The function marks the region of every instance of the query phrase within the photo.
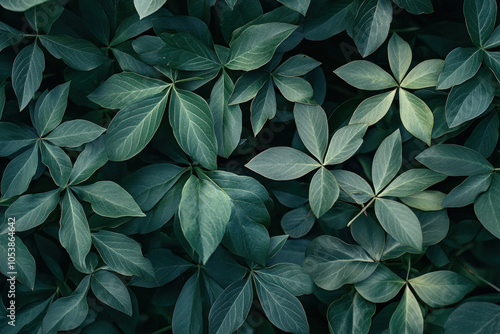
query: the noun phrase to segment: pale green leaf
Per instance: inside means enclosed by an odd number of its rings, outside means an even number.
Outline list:
[[[403,89],[399,89],[400,111],[400,116],[403,124],[408,131],[417,138],[423,141],[430,146],[431,144],[431,136],[434,123],[434,118],[432,112],[425,102],[413,94]]]
[[[464,82],[474,76],[478,71],[483,59],[483,52],[475,48],[460,48],[453,49],[446,57],[443,70],[438,79],[437,89],[446,89]]]
[[[437,85],[439,76],[442,73],[444,65],[444,61],[439,59],[430,59],[424,61],[420,63],[411,70],[401,83],[401,87],[409,89],[420,89],[424,88],[433,87]]]
[[[410,169],[399,176],[384,189],[378,196],[383,197],[391,196],[398,197],[402,197],[409,196],[424,190],[433,185],[444,180],[447,176],[427,169]]]
[[[318,105],[309,105],[296,103],[293,112],[297,130],[301,140],[309,151],[315,156],[318,161],[322,161],[328,144],[328,123],[325,111]]]
[[[402,141],[400,131],[396,130],[395,132],[383,140],[376,152],[373,160],[372,169],[372,178],[375,190],[375,193],[379,193],[394,177],[401,167],[402,161]]]
[[[314,215],[318,218],[320,217],[330,210],[338,198],[339,194],[339,186],[335,178],[331,172],[322,166],[314,175],[311,181],[309,189],[309,202]]]
[[[351,158],[359,149],[363,142],[362,136],[363,137],[368,127],[366,124],[350,124],[338,129],[333,136],[328,146],[328,150],[324,162],[325,165],[330,165],[339,164]]]
[[[362,297],[371,302],[376,303],[384,303],[389,301],[397,295],[406,282],[397,275],[394,272],[384,265],[380,264],[371,276],[355,285],[356,290]]]
[[[392,71],[395,77],[399,83],[403,80],[410,66],[412,58],[412,52],[409,44],[395,33],[394,34],[389,41],[388,46],[388,51],[389,63]]]
[[[364,90],[378,90],[397,87],[397,83],[392,76],[376,64],[363,60],[358,60],[347,63],[333,72],[353,87]]]
[[[362,123],[372,125],[376,123],[382,119],[386,115],[390,108],[394,99],[397,89],[384,93],[373,96],[364,100],[356,109],[349,122],[349,124],[355,124]]]
[[[389,334],[416,334],[423,333],[424,329],[424,321],[421,309],[419,304],[409,287],[406,287],[404,294],[390,320],[389,327]]]

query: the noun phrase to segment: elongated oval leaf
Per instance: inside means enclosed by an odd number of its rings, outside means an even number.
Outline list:
[[[390,108],[394,99],[397,89],[384,93],[373,96],[364,100],[357,108],[351,118],[349,124],[363,123],[368,125],[372,125],[376,123],[382,119],[386,115]]]
[[[315,156],[318,161],[322,161],[328,144],[328,123],[325,111],[318,105],[309,105],[296,103],[293,112],[297,128],[300,138],[308,150]]]
[[[306,271],[301,267],[295,264],[289,263],[281,263],[270,267],[261,269],[262,270],[257,271],[257,275],[264,281],[281,286],[287,290],[295,296],[312,293],[314,289],[314,282]]]
[[[393,34],[388,44],[388,49],[389,63],[392,71],[398,82],[401,82],[406,74],[410,66],[412,58],[412,52],[409,44],[396,34]]]
[[[13,275],[22,283],[32,290],[34,289],[36,274],[36,265],[35,260],[26,246],[19,237],[14,235],[15,251],[15,274],[13,274],[13,269],[11,264],[7,261],[0,261],[0,272],[6,276],[9,277]],[[0,235],[0,254],[4,259],[8,259],[12,254],[12,247],[8,244],[12,242],[11,235],[7,233]],[[6,217],[11,219],[9,222],[18,222],[14,217]],[[18,327],[19,324],[15,323]]]
[[[401,88],[399,91],[400,109],[400,114],[402,122],[406,129],[417,138],[423,141],[428,145],[431,145],[431,138],[434,121],[433,113],[423,100]]]
[[[99,270],[92,275],[91,282],[91,287],[94,294],[101,302],[130,316],[132,315],[132,304],[129,292],[121,280],[113,274],[105,270]]]
[[[0,156],[8,156],[14,153],[27,146],[35,144],[37,137],[35,133],[31,131],[24,127],[20,127],[20,126],[13,123],[5,122],[0,122]]]
[[[335,178],[331,172],[322,166],[314,175],[311,181],[309,189],[309,202],[314,215],[318,218],[330,210],[338,198],[339,194],[339,186]]]
[[[59,147],[47,142],[41,142],[41,151],[42,163],[46,165],[49,169],[51,175],[54,181],[59,187],[64,188],[68,181],[71,173],[72,167],[71,161],[68,155]]]
[[[363,137],[368,127],[366,124],[350,124],[337,130],[330,141],[324,163],[326,165],[340,164],[353,156],[363,143]]]
[[[496,173],[493,176],[489,190],[478,197],[474,204],[474,210],[478,218],[485,228],[494,235],[498,238],[500,238],[500,208],[498,204],[500,199],[500,175]]]
[[[45,60],[43,52],[36,43],[34,43],[22,49],[16,57],[13,64],[12,71],[12,85],[18,100],[19,109],[22,110],[26,107],[40,86],[42,81],[42,74],[45,68]]]
[[[134,5],[138,13],[141,20],[150,15],[154,13],[162,7],[167,1],[168,0],[134,0]]]
[[[469,301],[456,308],[448,318],[445,325],[445,334],[470,334],[495,333],[500,330],[500,306],[489,302],[473,301]]]
[[[405,172],[399,176],[384,189],[379,195],[380,197],[388,196],[403,197],[411,195],[424,190],[433,185],[444,180],[446,176],[427,169],[412,169]]]
[[[378,90],[397,87],[397,83],[392,76],[376,64],[363,60],[359,60],[357,61],[353,61],[335,70],[334,73],[351,85],[359,89],[366,90]]]
[[[43,136],[51,131],[60,124],[67,106],[70,84],[68,81],[68,83],[62,84],[56,87],[47,94],[43,99],[41,97],[37,102],[35,108],[35,116],[34,125],[39,135]]]
[[[464,82],[474,76],[479,69],[480,66],[483,59],[483,53],[479,50],[475,48],[457,48],[450,52],[446,57],[443,70],[438,79],[437,89],[446,89]]]
[[[38,145],[35,145],[19,155],[10,162],[5,169],[2,176],[1,185],[2,198],[7,198],[20,195],[28,189],[29,185],[37,170],[39,158],[38,151]]]
[[[22,12],[27,10],[33,7],[46,2],[50,0],[1,0],[0,5],[6,9],[11,11]]]
[[[313,91],[312,87],[309,82],[302,78],[298,77],[290,77],[277,75],[273,75],[273,80],[279,90],[286,99],[291,102],[296,102],[300,103],[313,104],[315,103],[313,99]]]
[[[443,201],[442,206],[445,207],[462,207],[474,203],[475,199],[482,193],[486,191],[490,186],[491,182],[493,178],[493,174],[489,173],[473,175],[464,180],[461,184],[456,187],[447,195]]]
[[[442,73],[444,65],[444,61],[439,59],[429,59],[431,60],[426,60],[420,63],[411,70],[401,83],[401,87],[409,89],[420,89],[429,87],[433,87],[437,85],[439,76]]]
[[[172,328],[175,333],[198,334],[203,333],[203,310],[202,297],[200,287],[200,273],[198,270],[186,283],[183,287],[176,302],[172,318]]]
[[[379,193],[394,177],[400,169],[402,162],[402,141],[400,131],[396,130],[393,134],[384,139],[377,150],[374,157],[372,167],[372,178],[375,190],[375,193]]]
[[[497,2],[494,0],[484,0],[480,1],[474,0],[465,0],[463,10],[465,17],[467,28],[472,41],[476,46],[480,47],[484,46],[486,41],[488,40],[494,29],[495,25],[497,9]]]
[[[376,305],[367,301],[357,293],[352,292],[344,295],[330,304],[327,311],[327,316],[331,333],[362,333],[367,334],[372,323],[372,318],[376,310]]]
[[[404,294],[390,320],[389,327],[390,334],[406,334],[423,333],[424,327],[424,319],[418,302],[408,286],[406,288]]]
[[[372,275],[365,280],[355,284],[356,290],[362,297],[371,302],[376,303],[383,303],[387,302],[396,296],[405,284],[405,281],[384,265],[379,265]]]

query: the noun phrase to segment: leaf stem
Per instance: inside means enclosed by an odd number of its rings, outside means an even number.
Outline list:
[[[406,281],[408,281],[410,272],[411,270],[411,258],[412,257],[408,256],[408,265],[406,277]]]
[[[373,197],[367,205],[363,207],[363,209],[352,219],[351,219],[347,225],[348,228],[361,214],[362,214],[367,210],[370,205],[374,202],[377,197],[375,197],[377,196]]]
[[[154,332],[151,334],[159,334],[164,333],[172,329],[172,325],[169,325]]]

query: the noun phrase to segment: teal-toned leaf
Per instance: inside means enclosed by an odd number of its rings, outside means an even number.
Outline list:
[[[300,138],[308,150],[315,156],[318,161],[322,161],[328,144],[328,123],[325,111],[318,105],[309,105],[296,103],[293,112],[297,128]]]
[[[309,82],[302,78],[298,77],[289,77],[277,75],[272,76],[274,82],[282,94],[288,101],[292,102],[296,102],[310,104],[314,104],[313,95],[313,91],[312,87]]]
[[[368,125],[372,125],[376,123],[380,120],[386,115],[390,108],[394,99],[397,90],[395,89],[385,93],[379,94],[369,98],[365,99],[357,108],[351,118],[349,123],[352,124],[363,123]]]
[[[87,294],[90,284],[90,275],[86,275],[82,280],[70,296],[60,298],[50,305],[43,319],[43,333],[56,333],[59,331],[66,331],[74,329],[80,325],[85,319],[88,313]]]
[[[375,195],[370,185],[363,178],[356,174],[352,172],[344,170],[332,170],[332,172],[340,186],[343,191],[353,199],[356,203],[361,204],[366,202],[373,198]]]
[[[274,284],[286,289],[291,293],[296,296],[307,294],[311,294],[314,290],[314,282],[306,271],[301,267],[295,264],[289,263],[281,263],[270,267],[261,269],[256,272],[261,279],[271,284]]]
[[[41,155],[42,163],[48,167],[51,175],[54,181],[59,187],[64,188],[68,182],[72,169],[72,164],[70,159],[68,155],[59,147],[51,144],[51,143],[43,141],[41,144]]]
[[[277,0],[281,3],[287,7],[302,14],[304,16],[305,16],[310,4],[311,0]]]
[[[392,71],[395,77],[399,83],[403,80],[410,66],[412,58],[412,52],[409,44],[396,34],[394,33],[389,41],[388,46],[388,51],[389,63]]]
[[[364,58],[372,53],[386,40],[392,19],[392,13],[393,11],[391,2],[388,0],[368,0],[361,3],[354,22],[353,35],[353,39],[359,51]]]
[[[352,292],[344,295],[330,304],[327,311],[327,316],[329,325],[330,333],[361,333],[366,334],[368,333],[372,322],[372,318],[376,310],[376,306],[362,298],[358,293]]]
[[[355,11],[357,9],[358,3],[347,0],[332,3],[327,1],[313,1],[310,7],[309,14],[305,16],[304,25],[304,37],[309,40],[318,41],[325,40],[345,30],[352,21],[355,15],[354,9]]]
[[[489,302],[471,301],[461,305],[454,310],[448,318],[445,324],[445,334],[471,334],[494,333],[498,332],[500,329],[500,306]]]
[[[25,12],[25,16],[30,25],[38,32],[40,33],[44,32],[48,34],[50,31],[53,24],[59,19],[61,15],[64,10],[62,4],[55,2],[50,2],[48,3],[44,3],[31,8]]]
[[[110,181],[99,181],[90,185],[82,186],[75,186],[71,188],[79,198],[90,203],[94,212],[105,217],[116,218],[128,216],[135,217],[145,216],[130,194],[125,191],[122,187],[115,183]]]
[[[497,2],[494,0],[484,0],[480,1],[476,0],[465,0],[463,10],[465,17],[467,28],[472,41],[477,47],[483,47],[488,39],[489,39],[495,27],[497,8]]]
[[[433,185],[444,180],[446,176],[442,174],[434,172],[435,171],[424,169],[410,169],[399,176],[384,189],[379,195],[381,197],[387,196],[402,197],[409,196],[424,190]]]
[[[0,51],[11,45],[15,45],[19,43],[22,39],[24,34],[20,31],[11,27],[8,25],[2,22],[0,22]],[[0,5],[2,4],[0,1]]]
[[[449,230],[450,225],[450,221],[447,214],[447,210],[433,211],[427,211],[413,210],[417,216],[421,224],[423,235],[423,246],[435,245],[444,239],[447,235]]]
[[[335,70],[334,73],[349,84],[359,89],[366,90],[378,90],[397,87],[397,83],[392,76],[376,64],[363,60],[359,60],[350,62]],[[370,3],[374,1],[366,1]]]
[[[34,43],[22,49],[16,57],[13,64],[12,71],[12,85],[18,101],[19,109],[22,110],[26,107],[40,86],[42,81],[42,74],[45,68],[45,60],[43,52],[36,43]]]
[[[487,230],[498,238],[500,238],[500,208],[498,204],[500,199],[500,175],[496,173],[493,176],[490,187],[488,191],[480,195],[476,200],[474,204],[474,210],[478,218],[483,225]]]
[[[6,9],[11,11],[22,12],[27,10],[33,7],[48,1],[50,0],[1,0],[0,5]]]
[[[275,256],[283,247],[288,239],[288,235],[283,235],[279,236],[275,236],[270,238],[270,243],[267,258],[269,259]]]
[[[394,177],[400,169],[402,162],[402,143],[400,131],[396,130],[395,132],[383,140],[376,152],[373,160],[372,171],[372,178],[375,190],[375,193],[379,193]]]
[[[335,237],[325,235],[315,238],[307,247],[305,260],[303,265],[304,269],[308,272],[316,284],[321,288],[327,290],[335,290],[341,287],[345,284],[350,284],[362,281],[370,276],[379,265],[371,259],[361,246],[347,244]]]
[[[304,54],[300,54],[291,57],[278,67],[273,73],[283,76],[301,76],[306,74],[321,65],[321,63],[308,56]]]
[[[230,56],[226,66],[232,70],[241,70],[248,71],[259,68],[270,61],[276,49],[298,26],[285,23],[273,22],[275,23],[266,23],[249,26],[230,43]]]
[[[474,203],[475,199],[482,193],[486,191],[489,187],[493,178],[493,174],[489,173],[482,174],[473,175],[464,180],[461,184],[454,188],[444,199],[442,203],[442,207],[462,207]]]
[[[141,246],[138,242],[122,234],[105,230],[101,230],[97,233],[92,233],[92,241],[102,258],[104,262],[108,265],[110,269],[124,275],[129,276],[134,275],[146,280],[155,280],[154,271],[150,261],[142,255]]]
[[[406,9],[409,12],[416,15],[423,14],[421,13],[429,14],[433,12],[433,8],[431,0],[394,0],[395,3],[402,8]]]
[[[200,273],[198,270],[186,283],[182,289],[175,305],[172,318],[172,328],[175,333],[198,334],[203,334],[203,310],[202,297],[200,287]]]
[[[388,268],[381,264],[377,268],[372,274],[371,276],[355,285],[356,291],[365,299],[373,303],[384,303],[389,301],[397,295],[406,282]]]
[[[15,252],[15,278],[32,290],[34,289],[36,274],[36,265],[35,260],[25,245],[19,237],[14,235]],[[12,250],[9,244],[13,241],[8,233],[0,235],[0,254],[4,259],[8,259]],[[13,269],[9,267],[8,261],[5,260],[0,262],[0,272],[8,277],[12,276]],[[17,222],[16,217],[8,217],[7,215],[8,222]],[[20,325],[16,323],[16,325]]]
[[[55,209],[59,202],[59,197],[60,189],[56,189],[48,192],[36,194],[24,195],[20,197],[9,207],[5,213],[5,217],[15,217],[16,221],[16,231],[19,232],[28,230],[41,224],[45,221],[51,212]],[[6,225],[3,225],[4,230],[1,232],[4,232]]]
[[[70,190],[67,190],[65,195],[61,203],[61,215],[59,237],[61,244],[67,251],[73,263],[74,263],[81,268],[86,268],[85,259],[91,248],[92,243],[90,230],[84,210],[82,206]]]
[[[445,61],[443,70],[438,79],[437,89],[446,89],[464,82],[474,76],[478,71],[483,59],[483,53],[476,48],[456,48],[447,55]]]
[[[3,198],[7,198],[20,195],[28,189],[29,185],[37,170],[39,158],[38,151],[38,145],[35,145],[16,157],[8,164],[3,173],[1,183],[1,192]]]
[[[168,0],[134,0],[134,5],[138,13],[141,20],[159,10],[167,1]]]
[[[314,175],[311,181],[309,189],[309,202],[314,215],[318,218],[320,217],[330,210],[338,198],[339,194],[339,186],[335,178],[331,172],[322,166]]]
[[[127,72],[122,72],[112,76],[98,87],[95,91],[88,96],[89,99],[94,102],[105,108],[114,109],[121,109],[134,102],[160,93],[170,85],[162,81],[146,77],[135,73]]]
[[[84,120],[72,120],[63,123],[53,130],[45,139],[58,146],[63,147],[77,147],[94,140],[107,130],[91,122]]]
[[[474,129],[471,134],[463,145],[474,150],[478,152],[486,158],[491,156],[498,142],[499,136],[500,123],[500,119],[499,114],[495,113],[489,117],[484,118]]]
[[[423,141],[428,145],[431,145],[431,136],[434,123],[434,118],[432,112],[425,102],[413,94],[403,89],[399,89],[400,111],[400,115],[403,124],[408,131],[417,138]]]
[[[431,60],[426,60],[420,63],[411,70],[401,83],[401,87],[409,89],[420,89],[429,87],[433,87],[437,85],[439,76],[442,72],[444,67],[444,61],[439,59],[429,59]]]
[[[447,195],[439,191],[428,190],[426,191],[422,191],[409,196],[403,197],[400,198],[403,203],[411,207],[424,211],[438,211],[443,209],[442,202]]]
[[[5,89],[5,82],[4,84],[0,84],[0,120],[1,120],[3,113],[4,108],[6,100]]]
[[[404,334],[423,333],[424,327],[424,321],[421,309],[415,297],[409,288],[410,287],[406,287],[404,294],[390,320],[389,328],[390,334]]]
[[[273,147],[261,153],[255,157],[248,163],[245,166],[251,170],[267,178],[275,180],[292,180],[300,177],[321,166],[319,163],[304,153],[296,149],[289,147]]]
[[[243,74],[237,81],[231,96],[228,102],[230,105],[243,103],[248,101],[255,97],[267,81],[269,77],[268,75],[261,71],[251,71]]]
[[[174,89],[171,97],[169,109],[169,120],[174,132],[175,138],[181,147],[194,161],[202,164],[205,168],[212,169],[216,169],[217,165],[216,157],[217,153],[217,140],[214,128],[214,120],[208,104],[204,99],[194,93],[178,89]]]
[[[212,334],[232,333],[238,330],[238,328],[242,326],[250,310],[253,299],[253,292],[252,281],[248,277],[248,279],[237,281],[232,284],[223,291],[212,306],[209,316],[210,332]]]
[[[500,28],[497,26],[493,32],[490,37],[485,44],[484,48],[487,49],[493,48],[499,46],[500,44]]]
[[[369,215],[361,215],[351,224],[351,233],[355,241],[364,248],[367,253],[376,261],[379,261],[382,257],[386,240],[386,234],[378,222]]]
[[[416,157],[418,161],[427,167],[439,173],[450,176],[466,176],[490,172],[493,171],[493,167],[485,158],[475,151],[471,149],[462,146],[449,144],[437,144],[425,150]]]
[[[92,291],[99,300],[105,304],[130,316],[132,315],[132,304],[129,292],[124,284],[118,277],[106,270],[99,270],[92,275],[91,284]]]
[[[198,253],[203,263],[206,263],[212,254],[221,242],[231,215],[231,204],[229,196],[209,181],[200,179],[192,175],[184,186],[179,207],[179,215],[181,227],[184,235],[193,249]]]
[[[281,221],[281,226],[284,232],[292,238],[300,238],[308,234],[312,228],[316,220],[314,215],[308,206],[303,206],[287,212],[282,218]]]
[[[270,79],[257,94],[251,105],[251,120],[253,132],[255,136],[259,133],[268,119],[272,119],[276,115],[277,109],[277,104],[275,91],[273,83]]]
[[[58,126],[61,122],[67,106],[70,86],[69,81],[67,83],[57,86],[47,94],[37,100],[34,113],[35,115],[34,126],[40,136],[44,136]]]
[[[305,312],[303,307],[298,299],[285,289],[277,285],[269,283],[263,280],[258,276],[253,276],[255,281],[256,289],[261,305],[268,319],[277,327],[284,331],[300,334],[309,334],[309,327]]]
[[[339,164],[351,158],[359,149],[363,142],[362,136],[363,138],[368,126],[365,124],[351,124],[338,129],[333,136],[329,144],[327,153],[324,162],[325,165],[330,165]]]
[[[70,183],[71,185],[75,185],[80,183],[86,180],[97,170],[105,164],[108,160],[106,151],[105,146],[105,141],[103,135],[101,137],[86,145],[84,150],[80,153],[74,164],[72,171],[71,170]]]
[[[168,94],[160,93],[155,95],[130,103],[115,116],[108,127],[106,139],[106,149],[108,157],[112,161],[123,161],[129,159],[142,151],[152,138],[159,126],[165,110]]]
[[[107,59],[99,49],[95,45],[88,41],[83,39],[76,39],[72,37],[64,35],[41,35],[40,40],[47,50],[57,59],[61,59],[70,67],[76,70],[83,71],[89,71],[102,65]]]
[[[405,205],[391,200],[383,199],[378,198],[375,203],[375,213],[381,225],[387,233],[391,235],[394,239],[404,245],[409,246],[416,250],[422,250],[423,239],[421,226],[419,221],[415,214]]]

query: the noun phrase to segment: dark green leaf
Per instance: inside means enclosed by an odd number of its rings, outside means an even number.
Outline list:
[[[296,102],[310,104],[314,104],[313,95],[313,91],[312,87],[308,81],[299,77],[291,77],[276,75],[272,76],[274,82],[282,94],[288,101],[292,102]]]
[[[41,146],[41,153],[42,163],[46,165],[49,169],[51,175],[54,181],[59,187],[64,188],[69,180],[72,169],[72,165],[71,161],[69,157],[60,147],[53,145],[49,142],[42,141]]]
[[[91,287],[94,294],[101,302],[130,316],[132,316],[132,305],[129,292],[121,280],[113,274],[104,270],[99,270],[92,275],[91,282]]]
[[[339,186],[335,178],[331,172],[322,166],[314,175],[311,181],[309,189],[309,202],[314,215],[318,218],[330,210],[338,198],[339,194]]]
[[[47,136],[44,138],[52,143],[61,147],[77,147],[94,140],[107,130],[91,122],[84,120],[72,120],[63,123],[56,128]]]
[[[13,275],[22,283],[32,290],[34,289],[36,274],[36,265],[35,260],[25,245],[19,237],[14,235],[15,261],[15,275],[12,269],[8,263],[7,260],[12,252],[12,240],[10,235],[8,233],[0,235],[0,254],[5,260],[0,262],[0,272],[9,278]],[[11,217],[7,216],[7,220],[10,218],[9,222],[17,221],[16,217]]]
[[[479,69],[483,59],[483,55],[482,51],[475,48],[456,48],[448,54],[445,60],[443,71],[440,75],[438,80],[437,89],[445,89],[450,88],[453,86],[461,84],[475,75]]]
[[[500,238],[500,206],[498,205],[500,198],[500,176],[498,173],[494,173],[489,190],[479,196],[476,200],[474,204],[474,210],[478,218],[485,228],[494,235],[498,238]]]
[[[44,136],[58,126],[61,122],[67,106],[70,86],[70,82],[63,84],[56,87],[47,94],[38,99],[35,108],[35,113],[34,126],[40,136]]]
[[[389,301],[397,295],[406,282],[384,265],[379,265],[375,271],[367,279],[355,284],[356,291],[365,299],[373,303],[384,303]]]
[[[304,75],[309,72],[321,65],[321,63],[308,56],[304,54],[299,54],[292,57],[288,59],[276,69],[273,73],[283,76],[300,76]]]
[[[433,8],[431,0],[394,0],[395,3],[399,6],[406,9],[409,12],[416,15],[424,13],[429,14],[433,12]]]
[[[272,119],[276,115],[277,109],[277,105],[276,96],[273,83],[270,79],[264,86],[257,94],[251,105],[251,119],[252,127],[254,135],[257,135],[261,130],[268,119]]]
[[[340,186],[343,191],[353,199],[356,203],[360,204],[364,203],[368,201],[375,196],[375,195],[371,187],[363,178],[356,174],[352,172],[344,170],[334,170],[330,172],[332,172]]]
[[[375,314],[376,306],[362,298],[358,293],[352,292],[344,295],[330,304],[327,311],[327,316],[331,333],[354,333],[367,334],[371,325],[373,315]]]
[[[372,171],[372,177],[375,190],[375,193],[379,193],[394,177],[401,167],[402,161],[402,141],[400,131],[396,130],[395,132],[383,140],[376,152],[373,160]]]
[[[29,185],[37,170],[39,160],[38,149],[38,145],[34,145],[34,146],[26,150],[11,161],[4,170],[1,182],[1,190],[3,198],[7,198],[20,195],[28,189]]]
[[[1,6],[8,10],[19,12],[22,12],[27,10],[30,8],[48,1],[50,0],[1,0],[0,3]]]
[[[479,174],[473,175],[464,180],[461,184],[456,187],[447,195],[443,201],[442,206],[445,207],[462,207],[473,203],[477,197],[488,189],[491,183],[493,174],[489,173],[485,173],[483,174]]]
[[[19,109],[22,110],[26,107],[40,86],[42,81],[42,74],[45,68],[45,60],[43,52],[36,43],[34,43],[22,49],[16,57],[13,64],[12,71],[12,85],[18,100]]]
[[[200,271],[197,271],[185,284],[180,293],[174,308],[172,319],[172,328],[175,333],[198,334],[203,333],[203,312],[202,297],[200,289]]]
[[[445,325],[445,334],[492,334],[498,332],[500,329],[500,306],[489,302],[471,301],[463,304],[456,308],[448,318]]]
[[[237,81],[234,88],[231,96],[228,102],[231,105],[235,104],[239,104],[250,100],[256,96],[268,79],[268,75],[260,71],[251,71],[243,74]]]
[[[465,17],[467,28],[472,41],[477,47],[483,47],[488,39],[489,39],[494,29],[495,25],[497,9],[497,2],[494,0],[465,0],[463,10]]]
[[[300,238],[304,236],[309,233],[314,224],[316,220],[314,215],[310,209],[306,206],[302,206],[286,213],[281,220],[281,226],[284,232],[288,235],[293,238]]]
[[[22,39],[24,34],[20,31],[11,27],[8,25],[2,22],[0,22],[0,51],[9,46],[18,44]],[[1,1],[0,4],[2,4]]]
[[[84,149],[79,155],[73,167],[70,178],[70,184],[75,185],[80,183],[88,179],[94,172],[105,164],[108,160],[105,147],[105,141],[103,136],[102,136],[92,142],[87,144]]]
[[[314,290],[314,283],[308,273],[301,267],[295,264],[289,263],[280,263],[282,264],[277,264],[271,267],[260,269],[262,270],[257,271],[257,275],[263,280],[271,284],[274,284],[284,288],[294,295],[297,296],[305,294],[311,294]]]
[[[472,133],[468,138],[464,145],[478,152],[486,158],[490,157],[494,150],[498,142],[499,136],[500,120],[499,115],[495,113],[491,117],[487,117],[482,120],[474,129]]]
[[[312,0],[277,0],[281,3],[287,7],[291,9],[300,13],[305,16],[311,1]]]

